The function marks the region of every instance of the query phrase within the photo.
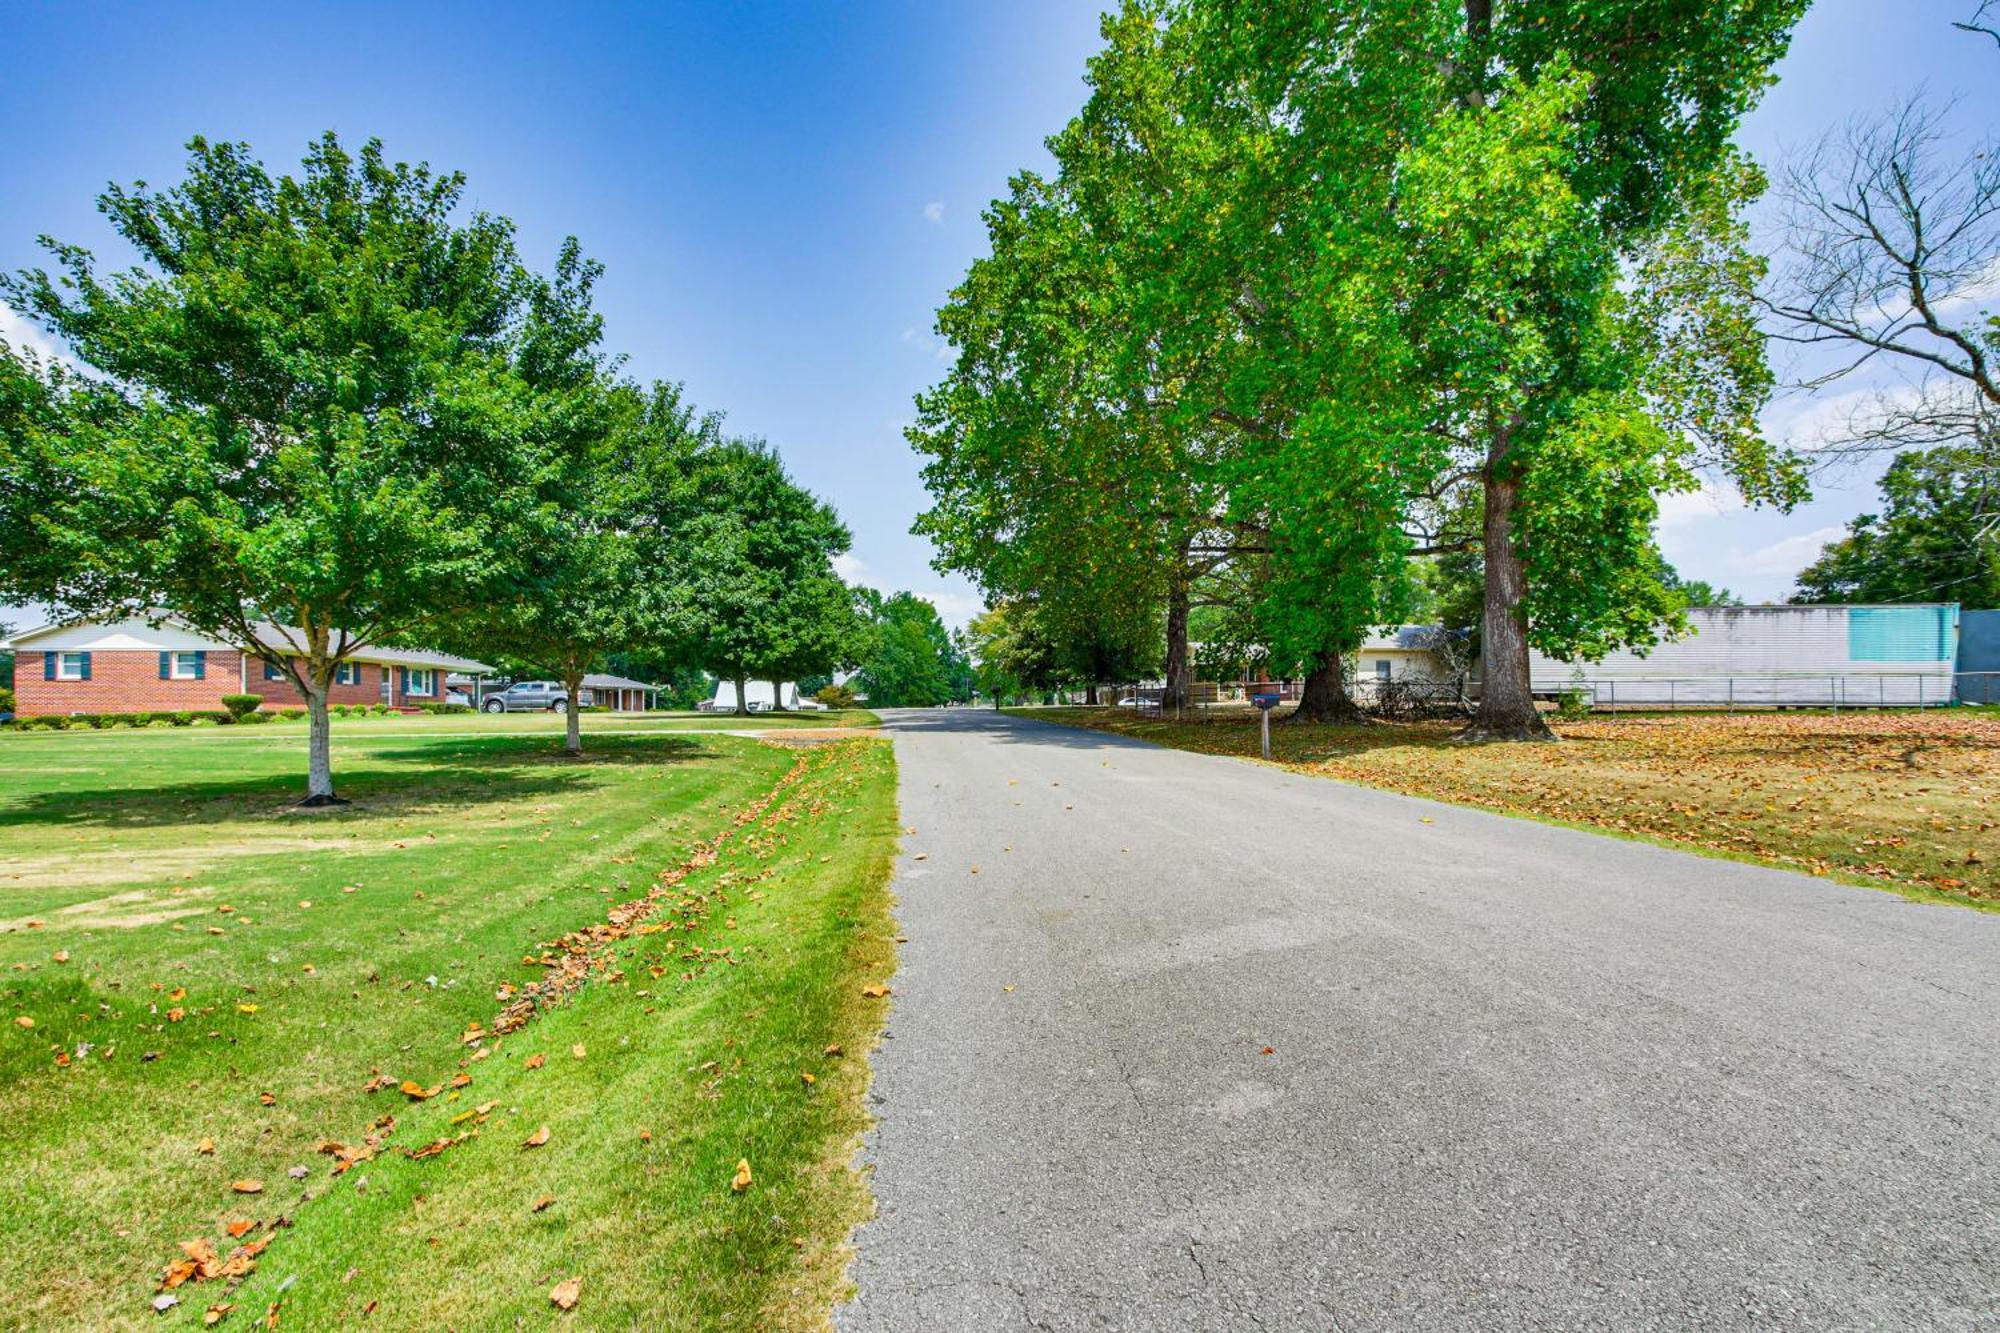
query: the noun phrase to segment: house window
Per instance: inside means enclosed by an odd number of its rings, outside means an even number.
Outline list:
[[[344,662],[337,665],[334,679],[336,684],[347,685],[359,685],[361,681],[361,667],[359,663]]]
[[[1376,660],[1375,667],[1375,673],[1378,680],[1388,680],[1391,676],[1391,662],[1386,659]]]
[[[179,680],[192,680],[201,678],[201,665],[198,653],[189,651],[180,651],[172,653],[171,678]]]
[[[58,655],[57,678],[63,680],[89,680],[88,654],[80,652],[65,652]]]
[[[428,695],[432,693],[432,673],[429,669],[413,668],[408,669],[407,693],[414,695]]]
[[[278,681],[284,679],[284,674],[278,663],[270,659],[263,659],[263,681]]]

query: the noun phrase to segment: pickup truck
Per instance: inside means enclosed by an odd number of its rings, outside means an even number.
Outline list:
[[[489,713],[539,711],[566,712],[568,708],[567,694],[562,684],[554,681],[522,681],[511,684],[506,690],[487,695],[481,703],[482,711]],[[595,702],[592,692],[586,689],[579,692],[579,706],[590,707]]]

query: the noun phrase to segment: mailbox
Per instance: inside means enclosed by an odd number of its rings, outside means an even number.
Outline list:
[[[1277,706],[1281,701],[1281,686],[1275,682],[1263,681],[1251,684],[1248,691],[1250,702],[1256,707],[1267,711]]]

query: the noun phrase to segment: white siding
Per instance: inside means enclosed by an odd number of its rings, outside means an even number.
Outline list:
[[[1953,665],[1950,660],[1856,661],[1850,657],[1849,610],[1846,606],[1787,607],[1693,608],[1687,613],[1694,632],[1678,640],[1657,645],[1644,655],[1622,649],[1597,662],[1565,663],[1531,651],[1530,674],[1538,692],[1561,691],[1580,677],[1600,704],[1689,703],[1934,704],[1950,701]]]

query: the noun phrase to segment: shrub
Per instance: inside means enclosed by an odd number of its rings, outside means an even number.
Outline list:
[[[1594,702],[1593,694],[1579,667],[1573,674],[1566,688],[1557,695],[1557,713],[1560,718],[1567,721],[1579,720],[1590,715]]]
[[[263,695],[244,693],[242,694],[226,694],[221,697],[222,705],[232,717],[239,720],[257,711],[263,701]]]
[[[370,714],[378,716],[389,716],[394,710],[389,705],[381,703],[366,706],[359,711],[365,714]]]
[[[854,707],[857,701],[855,693],[850,687],[844,684],[830,684],[818,690],[814,695],[815,699],[830,709],[845,709]]]
[[[13,712],[16,708],[16,700],[14,691],[10,688],[0,687],[0,712]]]
[[[425,713],[438,715],[459,714],[471,713],[476,711],[470,704],[443,703],[427,703],[419,706]]]
[[[300,707],[286,707],[278,710],[276,715],[279,719],[288,721],[297,720],[305,716],[306,710]]]
[[[192,711],[183,710],[165,714],[166,718],[172,726],[183,727],[191,725],[195,719],[195,715]]]
[[[133,728],[145,728],[152,723],[154,715],[149,712],[137,712],[125,715],[127,721]]]
[[[267,724],[275,720],[274,715],[258,711],[254,711],[235,718],[237,723],[245,725],[256,725]]]

